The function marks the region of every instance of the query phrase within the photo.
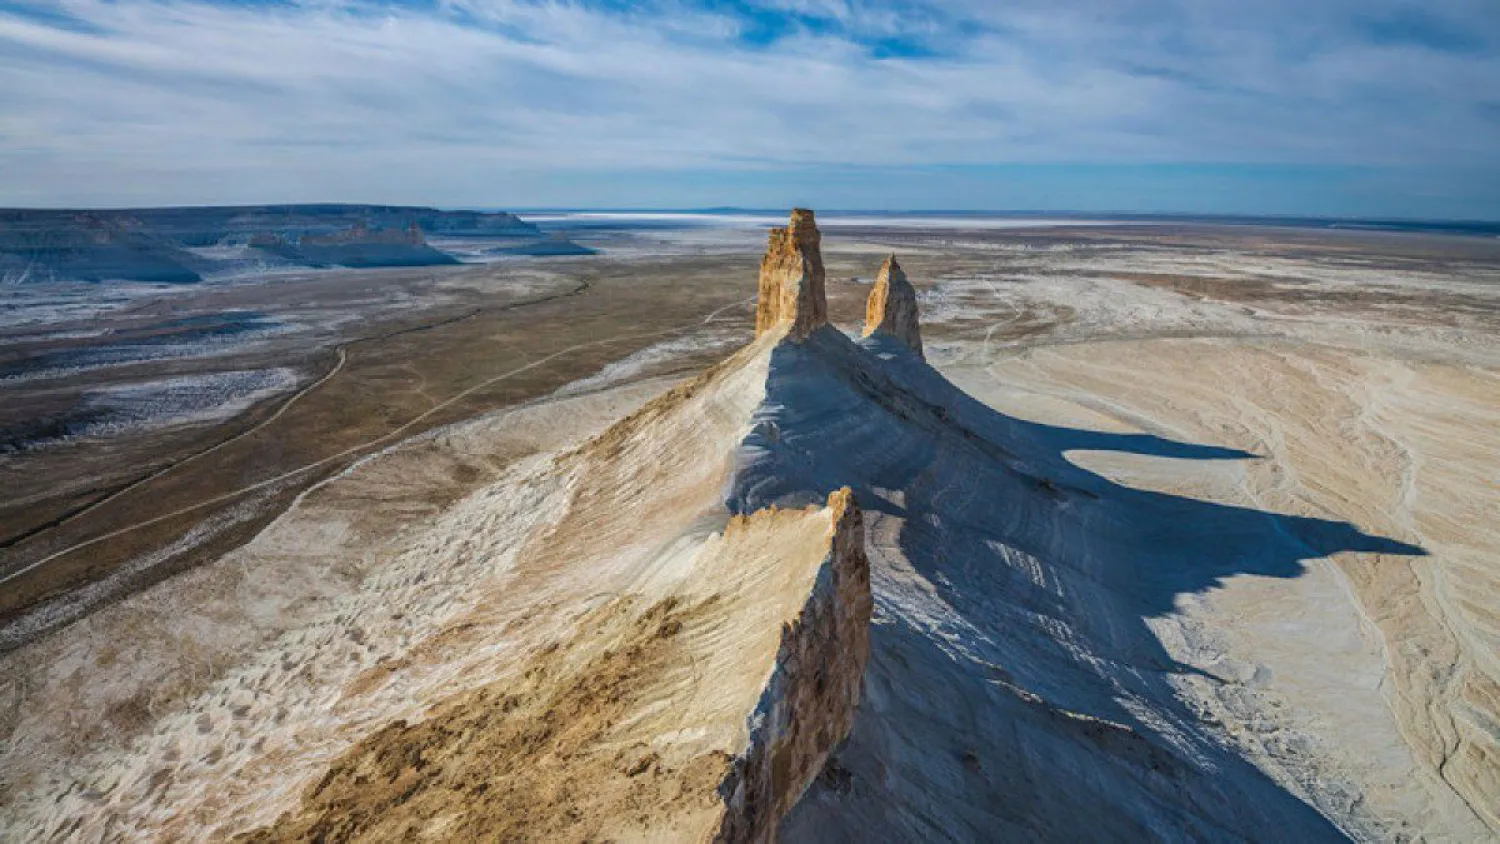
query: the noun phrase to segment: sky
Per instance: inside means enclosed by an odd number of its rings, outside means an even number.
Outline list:
[[[0,206],[78,207],[336,201],[506,208],[810,207],[851,210],[1066,210],[1500,219],[1500,0],[641,0],[0,0]]]

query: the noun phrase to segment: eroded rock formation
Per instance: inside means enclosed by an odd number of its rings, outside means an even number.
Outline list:
[[[274,844],[320,840],[490,840],[517,841],[653,840],[771,842],[781,819],[817,776],[852,726],[871,649],[870,626],[873,602],[862,515],[848,487],[831,494],[827,507],[767,508],[732,518],[665,589],[621,594],[578,617],[578,632],[532,651],[522,668],[469,691],[447,696],[418,717],[393,720],[354,743],[303,789],[299,804],[270,824],[238,838],[246,844]],[[689,396],[678,393],[649,412],[627,420],[601,448],[635,441],[658,421],[676,427],[684,418],[667,407]],[[560,533],[551,540],[579,548]]]
[[[774,842],[779,823],[824,767],[832,750],[851,730],[871,647],[870,628],[873,604],[862,514],[848,486],[831,494],[828,503],[831,523],[829,555],[798,618],[784,625],[776,665],[752,717],[751,746],[738,758],[720,790],[728,803],[716,842]]]
[[[257,540],[256,556],[227,557],[211,577],[128,603],[90,623],[112,625],[36,657],[50,696],[27,708],[6,761],[0,827],[30,840],[435,840],[820,842],[834,840],[1217,840],[1282,828],[1297,841],[1345,841],[1345,834],[1210,733],[1199,735],[1160,666],[1157,635],[1141,623],[1144,608],[1171,608],[1180,589],[1204,590],[1234,569],[1196,551],[1241,536],[1247,559],[1308,553],[1296,526],[1346,548],[1333,524],[1271,522],[1259,511],[1121,490],[1063,456],[1073,446],[1202,457],[1204,448],[1148,437],[1038,426],[998,414],[910,355],[880,353],[888,337],[921,352],[914,293],[896,261],[887,261],[868,309],[870,342],[856,343],[827,322],[817,233],[808,211],[772,236],[761,277],[760,338],[697,377],[651,400],[580,445],[574,430],[540,445],[520,446],[582,405],[555,406],[501,439],[494,421],[463,435],[489,452],[536,453],[389,546],[319,539],[324,524],[433,457],[425,450],[375,456],[382,476],[340,477],[323,503],[300,504]],[[140,624],[163,606],[212,610],[275,646],[245,655],[220,634],[223,677],[156,713],[150,676],[170,681],[201,624],[160,628],[162,646],[140,636]],[[168,657],[88,659],[94,694],[76,692],[72,665],[131,636]],[[1162,551],[1160,524],[1202,514],[1181,556]],[[866,520],[851,489],[866,503],[884,616],[874,630]],[[363,559],[348,585],[327,582],[329,566]],[[249,560],[278,576],[226,581]],[[134,731],[127,742],[98,731],[77,734],[77,722]]]
[[[867,302],[864,336],[868,337],[878,331],[891,335],[922,356],[923,350],[919,326],[916,293],[893,253],[882,264],[875,283]]]
[[[790,323],[788,335],[794,339],[804,338],[813,330],[827,322],[824,268],[820,250],[821,235],[817,228],[813,211],[793,208],[788,226],[771,229],[768,247],[761,264],[756,329],[757,337],[781,323]]]

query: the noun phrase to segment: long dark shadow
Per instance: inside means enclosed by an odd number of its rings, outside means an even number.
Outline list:
[[[873,695],[861,711],[844,757],[856,785],[844,794],[816,788],[786,826],[796,839],[823,836],[851,812],[881,813],[903,839],[966,836],[943,826],[940,813],[892,809],[894,781],[961,815],[992,812],[986,823],[1014,822],[1013,835],[1064,839],[1087,834],[1069,818],[1104,811],[1124,831],[1151,838],[1176,828],[1190,838],[1262,838],[1281,826],[1297,840],[1340,840],[1341,830],[1207,731],[1174,685],[1179,674],[1205,675],[1172,659],[1148,622],[1173,614],[1181,596],[1212,590],[1234,575],[1298,578],[1309,560],[1343,552],[1423,556],[1420,546],[1365,533],[1345,522],[1287,515],[1125,487],[1068,460],[1070,450],[1114,451],[1184,460],[1255,459],[1248,451],[1137,434],[1116,434],[1033,423],[1003,414],[971,398],[902,346],[874,339],[857,346],[832,329],[822,329],[803,344],[783,344],[773,355],[766,402],[749,440],[732,510],[817,499],[848,483],[874,520],[899,517],[899,558],[925,579],[942,626],[877,587],[878,623],[868,683]],[[932,735],[964,735],[971,748],[931,756],[898,745],[903,735],[929,728]],[[1079,766],[1091,775],[1074,782]]]

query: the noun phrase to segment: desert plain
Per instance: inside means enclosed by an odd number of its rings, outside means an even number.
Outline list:
[[[597,435],[636,412],[649,415],[633,443],[683,487],[667,503],[714,495],[714,475],[686,460],[697,442],[729,438],[747,395],[717,381],[669,408],[693,424],[650,422],[664,392],[752,343],[763,227],[732,223],[634,228],[622,222],[569,233],[601,254],[418,268],[329,271],[189,286],[60,287],[41,303],[13,295],[0,336],[0,426],[6,433],[0,513],[0,829],[11,836],[61,839],[309,837],[339,808],[391,813],[392,806],[310,800],[310,784],[359,779],[360,747],[380,757],[385,725],[467,719],[504,687],[589,719],[606,717],[540,663],[590,664],[606,682],[623,642],[651,666],[651,630],[685,628],[694,669],[663,668],[670,694],[631,725],[680,705],[710,738],[678,767],[707,782],[711,753],[732,752],[730,717],[702,699],[702,688],[748,686],[699,615],[774,617],[790,593],[744,574],[766,555],[754,522],[678,547],[654,504],[657,484],[535,481],[539,467],[615,454]],[[829,321],[856,333],[877,267],[894,252],[917,289],[925,360],[955,386],[1053,446],[1086,497],[1118,497],[1134,546],[1099,550],[1098,560],[1129,560],[1129,583],[1100,582],[1136,596],[1139,617],[1082,619],[1074,631],[1041,609],[1009,635],[1042,638],[1095,677],[1087,683],[1031,683],[1025,662],[987,657],[1006,707],[1082,725],[1103,744],[1146,730],[1182,758],[1326,819],[1318,834],[1362,840],[1494,840],[1500,824],[1500,239],[1482,236],[1196,223],[980,225],[961,219],[829,218],[822,223]],[[912,568],[891,547],[922,540],[901,492],[866,511],[874,595],[873,652],[849,739],[780,825],[785,840],[981,839],[998,829],[1062,838],[1071,826],[1017,816],[1022,800],[1078,775],[1043,747],[986,734],[1010,709],[900,699],[913,675],[939,684],[951,676],[895,631],[927,622],[970,661],[983,655],[957,621],[983,617],[953,597],[987,576],[955,555],[953,571]],[[549,497],[593,484],[616,506],[612,520],[553,525],[548,553],[612,562],[577,571],[571,557],[501,577]],[[459,768],[493,756],[513,768],[571,739],[515,724],[480,748],[429,739]],[[586,821],[635,812],[641,830],[700,817],[668,784],[582,806]],[[547,814],[574,768],[526,780],[537,814],[511,833],[556,841],[579,819]],[[821,515],[783,510],[799,559],[820,560]],[[979,520],[1008,506],[955,476],[956,511]],[[1131,629],[1119,651],[1089,650],[1087,625]],[[633,744],[609,745],[610,765],[658,770]],[[721,612],[708,586],[662,587],[674,576],[729,582]],[[1002,554],[1051,590],[1048,559]],[[1201,837],[1265,837],[1267,830],[1203,827]],[[1047,796],[1036,811],[1063,817],[1068,801]],[[416,818],[440,838],[446,822],[437,810]],[[623,559],[638,545],[664,570]],[[388,838],[409,827],[371,825],[363,834]],[[970,816],[952,811],[976,794],[986,802]],[[589,645],[575,633],[590,628],[615,644]]]

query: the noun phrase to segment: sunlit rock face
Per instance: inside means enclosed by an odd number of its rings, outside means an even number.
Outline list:
[[[878,332],[889,334],[902,342],[920,356],[924,355],[919,327],[919,317],[915,291],[893,254],[888,257],[880,268],[876,282],[867,302],[864,336],[868,337]]]
[[[820,250],[821,234],[817,228],[813,212],[805,209],[793,209],[788,227],[771,229],[767,252],[763,257],[760,271],[756,329],[757,336],[784,322],[790,324],[789,337],[801,340],[818,327],[827,323],[827,310],[825,294],[825,272]]]
[[[847,486],[830,494],[827,504],[830,522],[828,555],[798,619],[784,625],[776,664],[751,721],[755,724],[748,749],[739,756],[720,790],[727,797],[723,820],[715,840],[725,842],[774,842],[778,825],[825,766],[835,746],[847,736],[854,722],[870,651],[870,625],[873,607],[863,514]]]

